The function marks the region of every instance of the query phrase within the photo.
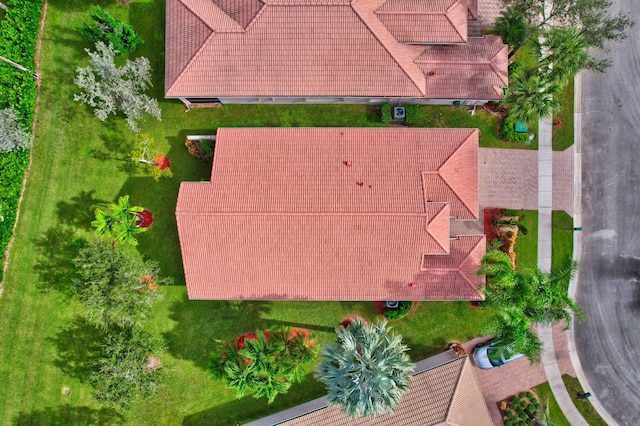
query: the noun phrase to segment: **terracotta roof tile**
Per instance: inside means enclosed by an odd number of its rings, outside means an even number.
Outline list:
[[[326,405],[312,412],[285,421],[269,422],[269,417],[255,423],[257,424],[273,424],[291,426],[331,425],[336,426],[370,426],[381,425],[426,426],[444,425],[467,426],[493,426],[492,421],[481,391],[478,385],[468,356],[463,356],[416,374],[411,379],[408,392],[401,399],[394,412],[378,416],[373,419],[367,418],[351,419],[336,406],[327,407]]]
[[[389,30],[398,42],[439,44],[444,43],[462,43],[467,41],[467,20],[468,16],[466,0],[432,0],[427,2],[420,0],[388,0],[374,12],[378,18]]]
[[[478,55],[476,47],[470,58],[478,57],[481,64],[476,68],[462,69],[448,57],[437,60],[431,55],[424,55],[424,46],[405,44],[396,38],[419,38],[421,42],[440,43],[444,40],[463,42],[466,38],[466,21],[460,12],[464,0],[439,0],[430,7],[437,11],[450,4],[445,14],[422,14],[422,4],[432,4],[412,0],[316,0],[214,0],[167,0],[165,96],[170,97],[274,97],[283,96],[306,97],[320,96],[341,97],[410,97],[478,99],[483,94],[494,100],[502,87],[493,74],[507,78],[507,64],[506,53],[491,60]],[[440,70],[436,79],[426,76],[425,66]],[[401,10],[402,14],[390,14],[389,8]],[[487,62],[489,67],[481,68]]]
[[[471,21],[476,21],[478,16],[478,0],[467,0],[468,6],[468,20]]]
[[[488,36],[481,38],[469,38],[467,45],[441,46],[428,47],[415,61],[427,77],[427,97],[450,99],[457,97],[463,99],[502,99],[503,87],[508,86],[508,48],[498,36]]]
[[[468,280],[469,271],[478,267],[478,237],[474,237],[475,245],[462,238],[449,243],[449,204],[426,204],[421,173],[425,170],[437,170],[444,164],[461,162],[458,171],[476,176],[477,163],[472,156],[458,155],[474,142],[477,151],[478,132],[473,129],[422,129],[291,128],[287,129],[218,129],[211,183],[182,183],[179,193],[176,214],[189,297],[199,299],[394,300],[474,300],[483,298],[477,289],[480,280]],[[433,271],[424,269],[424,253],[437,254],[426,258],[448,258],[443,267],[439,262]],[[443,178],[433,185],[447,186]]]

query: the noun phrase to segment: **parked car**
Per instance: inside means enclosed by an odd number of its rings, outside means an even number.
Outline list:
[[[494,367],[499,367],[523,356],[523,354],[515,353],[510,349],[510,345],[497,339],[492,339],[487,342],[476,345],[473,352],[473,358],[477,366],[482,369],[490,369]]]

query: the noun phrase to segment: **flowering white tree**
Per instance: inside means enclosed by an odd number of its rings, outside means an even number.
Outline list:
[[[0,153],[9,152],[25,148],[29,148],[30,144],[30,134],[22,128],[18,120],[17,112],[11,108],[0,109]]]
[[[74,95],[74,100],[93,107],[95,116],[103,121],[111,114],[115,114],[119,111],[124,113],[128,124],[134,132],[139,132],[138,122],[145,114],[149,114],[161,121],[161,112],[157,101],[144,93],[147,88],[151,86],[151,67],[148,59],[143,57],[137,58],[133,61],[127,60],[124,66],[116,67],[114,60],[117,52],[110,46],[98,41],[95,52],[85,49],[91,58],[89,67],[76,69],[78,74],[73,82],[85,92]]]

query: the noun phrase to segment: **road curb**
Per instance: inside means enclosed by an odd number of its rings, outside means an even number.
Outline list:
[[[579,262],[581,258],[582,228],[581,205],[582,165],[582,74],[577,74],[574,79],[574,183],[573,187],[574,207],[573,260]],[[574,327],[567,330],[567,346],[570,359],[582,388],[587,392],[592,389],[586,376],[583,371],[576,347]],[[608,425],[613,426],[618,426],[618,424],[609,414],[597,397],[598,396],[592,394],[589,401],[597,412]],[[568,292],[570,297],[575,300],[578,284],[579,270],[570,282]],[[572,314],[573,323],[575,323],[575,318]]]

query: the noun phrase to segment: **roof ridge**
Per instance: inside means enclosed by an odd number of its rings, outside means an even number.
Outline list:
[[[452,20],[450,15],[450,11],[455,7],[463,1],[461,0],[456,0],[458,1],[454,1],[446,11],[445,16],[455,30],[458,35],[459,35],[462,42],[466,42],[467,40],[468,34],[463,35],[460,31],[458,27]],[[466,16],[466,11],[467,9],[466,4],[466,0],[465,1],[465,18]],[[467,23],[466,19],[465,19],[464,23]]]
[[[266,9],[268,5],[268,3],[264,0],[259,0],[264,4],[244,29],[245,34],[254,24],[261,16]]]
[[[449,162],[453,160],[457,153],[461,151],[472,138],[473,134],[479,130],[474,128],[465,139],[438,168],[438,174],[445,183],[453,192],[460,201],[469,211],[475,219],[478,219],[477,215],[473,214],[474,210],[464,199],[460,197],[459,193],[454,189],[447,179],[444,173],[440,171],[449,164]]]
[[[378,6],[373,5],[373,8],[360,10],[356,5],[362,3],[360,0],[352,0],[350,6],[358,17],[381,45],[388,53],[416,87],[423,96],[426,96],[426,78],[421,70],[413,61],[423,52],[424,48],[414,49],[411,45],[400,43],[396,39],[382,22],[375,16],[375,11]],[[395,52],[391,49],[403,49],[407,51],[415,50],[416,52],[407,65],[397,57],[404,52]],[[396,44],[393,48],[381,36],[377,31],[386,31]],[[375,21],[365,18],[365,15],[370,13]],[[382,29],[374,29],[375,22],[379,23]],[[413,65],[418,69],[411,72],[408,68]],[[387,1],[383,0],[382,4]]]
[[[214,29],[211,33],[207,38],[200,47],[194,54],[187,64],[183,67],[182,71],[178,74],[169,88],[165,88],[165,92],[168,93],[171,89],[181,78],[185,74],[189,68],[196,60],[196,59],[207,46],[210,40],[218,34]],[[194,13],[195,16],[199,16],[197,15]],[[202,21],[207,25],[206,22]]]
[[[449,404],[447,408],[447,412],[445,414],[444,421],[447,422],[452,409],[454,398],[455,400],[456,395],[461,383],[461,380],[465,366],[467,361],[465,360],[462,364],[462,365],[458,372],[458,376],[453,391],[451,398],[449,400]],[[468,361],[468,356],[467,359]]]
[[[182,211],[180,212],[176,212],[176,215],[203,216],[328,216],[357,216],[380,217],[425,217],[428,221],[428,216],[425,212],[419,213],[386,212],[247,212],[239,211],[221,212],[217,211],[207,212],[192,212]],[[210,182],[202,182],[206,184]]]
[[[496,57],[500,54],[503,50],[508,49],[507,45],[503,45],[502,48],[498,49],[494,55],[489,61],[489,63],[492,69],[502,82],[507,86],[508,86],[508,74],[506,78],[502,78],[504,77],[499,71],[495,62]]]

